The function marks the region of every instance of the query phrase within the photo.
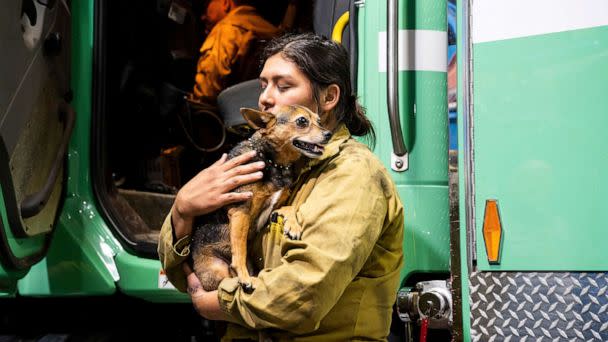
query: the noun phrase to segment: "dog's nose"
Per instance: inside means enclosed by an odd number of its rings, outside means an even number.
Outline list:
[[[329,141],[331,138],[333,134],[329,131],[327,131],[323,133],[324,141],[324,143],[330,142]]]

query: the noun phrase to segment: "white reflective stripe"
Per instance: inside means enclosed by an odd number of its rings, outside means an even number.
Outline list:
[[[447,72],[447,32],[443,31],[423,30],[399,30],[398,45],[399,54],[398,59],[398,70],[436,71],[443,72]],[[378,68],[379,72],[387,72],[387,35],[386,31],[381,31],[378,36]]]
[[[477,43],[565,31],[608,25],[608,0],[511,0],[507,1],[485,0],[474,0],[472,7],[472,43]]]

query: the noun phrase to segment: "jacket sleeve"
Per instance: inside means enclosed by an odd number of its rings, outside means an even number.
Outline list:
[[[218,24],[210,33],[205,40],[200,50],[201,55],[197,63],[197,72],[195,79],[194,93],[197,98],[215,98],[226,86],[226,80],[232,72],[241,45],[242,35],[236,26]]]
[[[159,259],[169,281],[181,292],[185,292],[187,287],[187,283],[185,274],[182,268],[182,263],[188,258],[190,251],[190,236],[186,236],[174,243],[173,240],[173,229],[171,219],[171,212],[166,218],[161,229],[159,237],[158,248]]]
[[[285,207],[279,211],[286,217],[286,225],[298,224],[303,230],[302,241],[293,241],[286,238],[281,239],[281,260],[277,267],[262,270],[257,278],[253,278],[254,291],[249,294],[245,293],[234,278],[223,279],[218,292],[221,307],[230,317],[233,322],[256,329],[275,328],[298,334],[308,333],[317,329],[321,321],[337,302],[346,288],[363,267],[381,233],[387,210],[387,203],[378,181],[370,172],[369,160],[350,158],[339,165],[329,165],[333,170],[319,176],[309,196],[299,208]]]

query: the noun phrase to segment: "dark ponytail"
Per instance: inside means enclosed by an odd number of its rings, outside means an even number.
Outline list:
[[[375,143],[375,132],[373,126],[365,114],[365,110],[358,102],[357,97],[351,86],[348,53],[342,45],[323,37],[310,33],[302,34],[288,34],[270,41],[262,53],[262,66],[268,58],[280,53],[282,57],[296,64],[311,82],[315,100],[319,103],[319,94],[331,84],[336,84],[340,89],[340,98],[334,111],[337,120],[344,123],[352,134],[356,136],[367,137],[372,147]]]

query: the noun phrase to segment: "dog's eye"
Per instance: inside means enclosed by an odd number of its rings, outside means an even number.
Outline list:
[[[303,117],[300,117],[296,119],[296,123],[298,127],[303,128],[307,127],[308,125],[308,121],[307,119]]]

